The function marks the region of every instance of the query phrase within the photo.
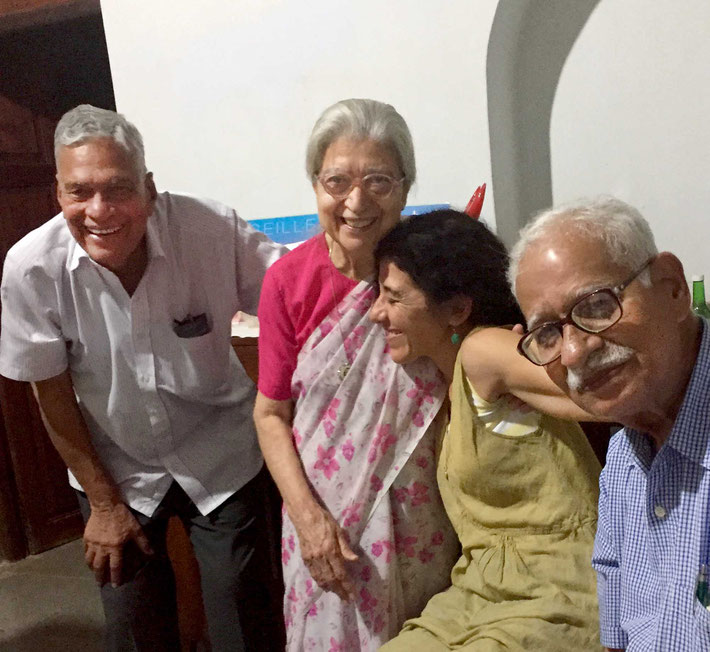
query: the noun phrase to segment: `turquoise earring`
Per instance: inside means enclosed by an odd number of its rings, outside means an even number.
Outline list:
[[[458,333],[454,332],[451,336],[451,340],[452,344],[456,345],[460,345],[461,337]]]

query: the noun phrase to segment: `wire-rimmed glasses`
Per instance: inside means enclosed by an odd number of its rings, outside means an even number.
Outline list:
[[[518,343],[518,352],[536,365],[544,366],[558,359],[561,355],[563,339],[563,327],[567,324],[572,324],[583,332],[594,334],[601,333],[616,324],[624,315],[620,295],[653,261],[655,257],[652,257],[622,283],[614,287],[600,288],[579,298],[562,320],[543,323],[523,335]]]
[[[382,199],[390,196],[394,189],[404,181],[404,177],[396,178],[384,173],[371,173],[357,178],[344,173],[326,173],[317,177],[325,191],[333,197],[337,199],[345,198],[351,193],[353,188],[357,185],[366,193],[371,196]]]

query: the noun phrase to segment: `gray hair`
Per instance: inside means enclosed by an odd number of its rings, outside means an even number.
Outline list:
[[[121,114],[109,110],[98,108],[88,104],[82,104],[70,110],[62,116],[55,130],[54,145],[55,161],[57,160],[60,148],[83,144],[91,140],[104,138],[112,140],[126,152],[133,162],[137,172],[142,175],[146,173],[145,159],[143,141],[139,130]]]
[[[306,154],[306,168],[309,178],[314,181],[321,170],[323,159],[329,146],[340,137],[349,137],[359,140],[371,140],[385,144],[393,149],[404,177],[403,187],[407,193],[417,177],[413,143],[410,131],[404,119],[391,105],[370,99],[347,99],[338,102],[325,110],[317,120],[309,137]]]
[[[648,223],[637,209],[622,201],[607,195],[594,198],[581,200],[546,210],[539,214],[520,231],[519,239],[511,251],[508,278],[511,288],[515,294],[515,283],[521,259],[529,247],[550,233],[568,225],[577,231],[598,241],[605,251],[612,263],[632,269],[640,267],[650,258],[658,253],[653,234]],[[638,278],[646,285],[650,285],[650,275],[646,269]]]

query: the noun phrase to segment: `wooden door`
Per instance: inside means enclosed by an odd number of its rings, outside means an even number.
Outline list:
[[[105,40],[97,1],[94,11],[81,17],[15,30],[2,29],[4,15],[0,15],[0,200],[0,262],[4,261],[7,250],[26,233],[42,224],[59,211],[54,188],[53,131],[60,116],[75,105],[85,102],[111,109],[115,108]],[[0,377],[0,407],[4,420],[0,434],[0,517],[8,525],[0,528],[0,558],[17,559],[28,553],[36,553],[81,535],[82,524],[75,497],[67,482],[66,469],[50,442],[42,423],[29,385]],[[57,21],[57,14],[52,12],[52,20]]]

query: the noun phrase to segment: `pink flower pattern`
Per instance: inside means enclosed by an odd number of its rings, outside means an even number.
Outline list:
[[[297,449],[302,441],[302,437],[297,428],[293,427],[292,429],[292,433]]]
[[[335,421],[338,417],[338,408],[341,401],[337,398],[333,398],[324,411],[322,416],[323,428],[325,433],[328,438],[332,437],[335,429]]]
[[[356,353],[362,346],[365,333],[365,326],[358,326],[352,330],[349,336],[347,336],[344,342],[344,347],[347,359],[351,363],[354,361]]]
[[[423,381],[420,377],[415,377],[415,388],[414,388],[407,392],[407,396],[413,399],[419,408],[424,403],[433,403],[433,392],[436,388],[436,383],[432,381],[428,382]]]
[[[373,628],[375,632],[376,633],[377,633],[381,632],[384,627],[384,620],[381,614],[377,614],[373,622]]]
[[[397,488],[393,489],[394,499],[399,503],[405,503],[409,493],[407,487]]]
[[[341,452],[344,458],[349,462],[351,461],[355,452],[355,449],[353,444],[352,439],[348,439],[341,447]]]
[[[371,546],[371,553],[376,557],[380,557],[384,551],[385,553],[385,562],[389,563],[391,559],[391,550],[392,546],[389,540],[383,540],[385,539],[374,542]]]
[[[386,424],[377,427],[376,434],[372,441],[368,455],[368,462],[373,463],[377,459],[378,449],[381,455],[384,455],[390,447],[396,443],[396,439],[391,432],[391,424]]]
[[[360,592],[361,601],[359,605],[360,610],[365,613],[372,611],[378,604],[378,600],[368,591],[367,587],[363,587]]]
[[[411,502],[412,506],[416,506],[430,502],[430,498],[428,494],[429,488],[428,486],[419,482],[414,482],[409,490],[410,495],[412,499]]]
[[[338,418],[337,409],[341,402],[339,398],[333,398],[330,402],[324,412],[322,418],[323,420],[327,419],[334,420]]]
[[[395,543],[396,543],[396,552],[399,554],[404,554],[406,557],[411,558],[415,557],[415,549],[414,547],[418,540],[418,537],[414,536],[407,536],[402,538],[398,538]]]
[[[351,525],[360,521],[361,517],[359,510],[361,506],[361,503],[357,503],[354,505],[348,506],[342,511],[341,516],[341,521],[345,527],[349,527]]]
[[[428,548],[424,548],[419,551],[418,556],[419,560],[424,564],[429,564],[434,557],[434,555]]]
[[[358,616],[332,592],[325,591],[315,583],[302,560],[298,538],[288,514],[284,514],[282,552],[286,593],[283,616],[287,627],[287,651],[374,652],[399,631],[406,614],[389,600],[393,590],[402,597],[407,614],[420,612],[429,597],[449,584],[449,573],[457,554],[456,541],[447,528],[447,520],[436,489],[433,450],[437,432],[429,426],[446,393],[438,373],[426,360],[412,363],[412,374],[401,374],[384,350],[382,331],[368,321],[367,312],[374,296],[372,287],[361,283],[320,327],[316,329],[302,348],[291,384],[295,402],[293,436],[314,493],[339,523],[360,559],[347,565],[358,595],[354,605]],[[335,318],[346,337],[345,352],[353,366],[344,382],[337,381],[337,370],[343,359],[343,342]],[[433,535],[439,531],[447,533],[443,545],[434,547]],[[319,380],[335,378],[332,387]],[[427,554],[434,557],[424,565]]]
[[[338,463],[334,458],[336,450],[334,446],[330,446],[327,450],[322,447],[319,444],[317,449],[318,455],[318,459],[314,466],[315,469],[322,470],[324,475],[330,480],[335,472],[341,468]]]

